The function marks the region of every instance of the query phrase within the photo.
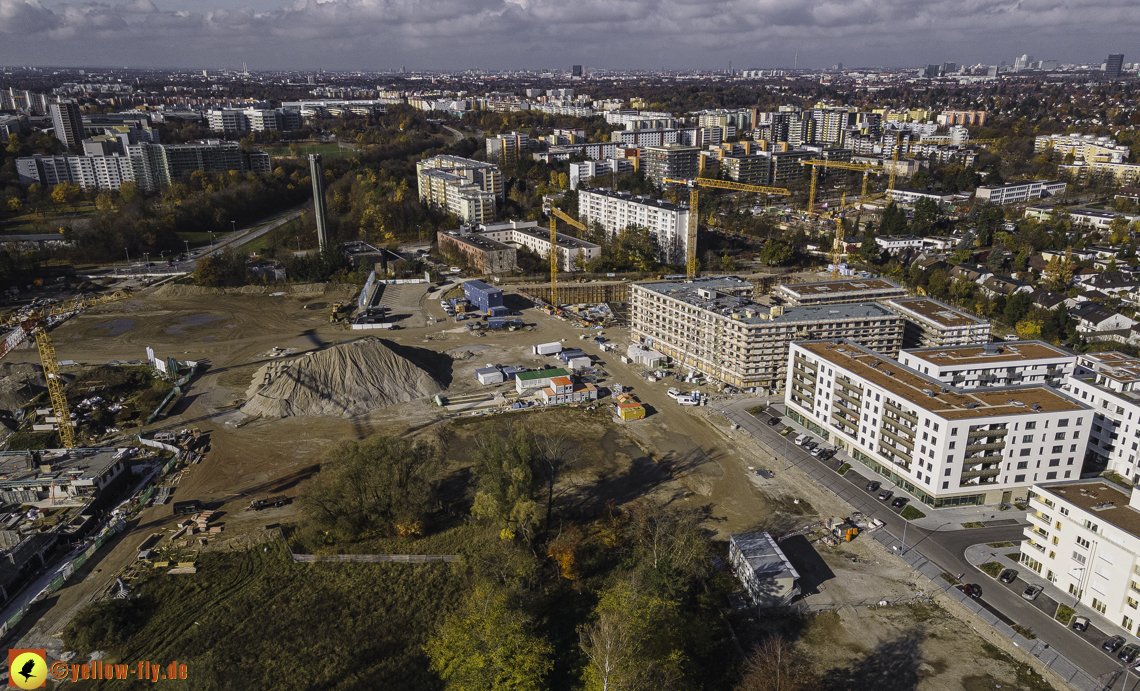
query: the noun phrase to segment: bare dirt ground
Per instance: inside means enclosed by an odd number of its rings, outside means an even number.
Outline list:
[[[170,417],[146,428],[144,434],[198,427],[210,438],[204,461],[188,467],[178,479],[171,500],[199,499],[210,505],[222,530],[194,549],[237,550],[277,537],[276,525],[296,518],[296,504],[257,512],[244,510],[253,496],[284,493],[295,497],[305,480],[318,470],[322,453],[335,442],[374,434],[432,433],[445,441],[454,472],[463,473],[481,423],[503,428],[512,421],[556,428],[576,445],[579,460],[562,476],[558,502],[571,512],[589,516],[611,499],[618,505],[645,496],[707,512],[709,528],[723,541],[731,533],[767,530],[778,536],[827,516],[842,515],[844,507],[793,468],[772,480],[761,480],[748,466],[770,466],[749,436],[731,430],[726,419],[704,407],[680,407],[664,393],[677,382],[647,383],[639,367],[622,364],[617,353],[604,353],[579,335],[599,335],[529,309],[524,311],[525,330],[478,335],[447,319],[436,298],[428,299],[421,290],[389,293],[405,328],[381,334],[397,343],[452,354],[446,396],[512,390],[509,384],[485,388],[476,381],[474,370],[492,364],[538,367],[560,361],[531,354],[532,344],[559,340],[594,357],[604,388],[620,381],[646,404],[650,414],[643,421],[615,422],[607,400],[596,411],[536,410],[448,425],[448,412],[424,400],[402,403],[358,417],[292,417],[280,420],[252,417],[238,410],[257,370],[285,353],[295,356],[378,333],[354,331],[328,321],[328,309],[305,310],[304,305],[355,299],[352,290],[335,287],[317,292],[164,290],[161,295],[146,290],[133,300],[101,306],[71,320],[53,332],[59,358],[94,364],[115,360],[143,360],[148,345],[160,356],[209,363]],[[915,596],[911,575],[868,538],[834,548],[801,546],[796,557],[804,568],[810,605],[839,607],[841,626],[826,629],[851,638],[842,656],[828,655],[829,663],[866,668],[867,654],[898,643],[900,632],[924,625],[917,645],[930,672],[918,689],[975,688],[942,684],[945,679],[965,679],[967,662],[955,667],[951,631],[963,625],[942,615],[919,622],[902,610],[850,608],[873,600],[905,601]],[[60,651],[58,632],[80,608],[106,589],[118,572],[134,562],[138,546],[150,533],[170,530],[174,524],[170,504],[144,509],[129,533],[88,563],[83,573],[29,613],[12,644]],[[11,352],[5,362],[37,363],[35,350]],[[629,332],[610,328],[601,334],[625,348]],[[996,661],[980,673],[1011,679]],[[518,310],[517,297],[508,295],[508,305]]]

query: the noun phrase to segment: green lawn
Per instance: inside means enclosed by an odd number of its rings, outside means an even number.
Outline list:
[[[318,153],[325,157],[332,157],[350,158],[355,156],[358,152],[351,149],[341,147],[336,144],[300,144],[294,145],[298,150],[300,156],[306,156],[313,153]],[[288,157],[293,155],[290,150],[290,146],[265,147],[264,150],[272,156],[281,156]]]
[[[988,562],[979,566],[979,569],[988,575],[993,578],[997,578],[998,576],[1004,568],[999,562]]]
[[[907,505],[900,514],[903,519],[910,520],[915,520],[925,518],[926,514],[912,505]]]

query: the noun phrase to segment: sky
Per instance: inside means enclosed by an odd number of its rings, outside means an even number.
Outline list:
[[[822,68],[830,65],[908,67],[934,63],[987,64],[1010,63],[1023,53],[1064,63],[1101,63],[1109,53],[1124,53],[1126,62],[1140,61],[1140,0],[720,0],[293,0],[127,0],[121,3],[88,1],[0,0],[0,65],[226,68],[317,70],[457,69],[567,69],[572,64],[611,69],[726,69],[730,62],[735,69]]]

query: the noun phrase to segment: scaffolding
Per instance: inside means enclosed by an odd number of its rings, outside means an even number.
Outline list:
[[[557,299],[563,304],[626,302],[630,301],[630,291],[628,282],[617,284],[563,284],[557,288]],[[518,285],[517,289],[519,293],[544,302],[553,305],[552,287],[548,285]]]

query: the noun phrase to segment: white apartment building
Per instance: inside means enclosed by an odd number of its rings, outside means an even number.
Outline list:
[[[904,332],[904,348],[958,346],[988,343],[991,339],[991,323],[987,320],[973,316],[939,301],[926,297],[890,299],[885,304],[901,314],[907,322]]]
[[[1074,370],[1077,357],[1062,349],[1040,341],[1014,341],[999,343],[989,343],[951,347],[947,346],[917,348],[904,350],[899,359],[901,363],[946,385],[968,389],[996,386],[1014,386],[1028,384],[1041,384],[1060,389]]]
[[[1132,481],[1140,480],[1140,420],[1140,359],[1120,352],[1102,352],[1078,355],[1075,371],[1067,379],[1063,390],[1071,397],[1092,407],[1095,411],[1088,449],[1089,460]]]
[[[1122,163],[1128,158],[1130,151],[1128,145],[1118,144],[1112,137],[1104,136],[1099,137],[1089,134],[1052,134],[1035,137],[1035,152],[1039,153],[1051,149],[1062,159],[1071,153],[1076,161],[1094,162]]]
[[[1097,478],[1083,481],[1036,484],[1030,489],[1029,525],[1024,529],[1025,539],[1020,543],[1021,563],[1103,616],[1108,622],[1133,635],[1139,633],[1136,623],[1140,606],[1140,490],[1134,489],[1130,492]],[[1097,626],[1109,634],[1117,632],[1097,622]]]
[[[580,184],[587,182],[594,177],[616,173],[630,173],[634,171],[634,165],[632,159],[620,158],[610,158],[605,160],[576,162],[570,163],[569,178],[570,190],[576,190]]]
[[[497,166],[487,163],[451,156],[443,155],[417,162],[418,191],[421,202],[446,210],[467,223],[483,224],[493,222],[496,201],[502,198],[503,192],[502,176]]]
[[[976,198],[980,201],[987,201],[997,205],[1025,202],[1033,198],[1051,197],[1064,193],[1068,183],[1055,181],[1026,181],[998,186],[979,186],[976,191]]]
[[[892,356],[897,355],[902,339],[903,320],[898,314],[876,303],[796,307],[764,306],[751,301],[755,286],[735,276],[678,282],[671,281],[635,284],[631,286],[631,337],[641,346],[658,351],[673,359],[678,366],[703,373],[711,379],[739,388],[759,388],[777,390],[784,385],[788,348],[793,341],[823,338],[847,338]]]
[[[787,415],[932,507],[1006,503],[1025,496],[1026,489],[1037,482],[1079,478],[1093,414],[1091,408],[1043,384],[1014,387],[956,388],[852,342],[832,340],[792,343],[789,355],[785,396]]]
[[[122,183],[135,180],[135,171],[129,156],[119,154],[87,156],[66,155],[56,156],[43,156],[35,153],[33,156],[17,159],[16,166],[20,181],[22,185],[38,184],[44,187],[50,187],[66,182],[77,184],[83,189],[105,189],[116,190],[120,188]]]
[[[1130,163],[1114,163],[1093,161],[1095,162],[1059,166],[1059,170],[1073,180],[1084,182],[1091,176],[1101,176],[1112,179],[1117,183],[1123,185],[1134,185],[1140,183],[1140,164]]]
[[[586,224],[598,222],[610,237],[633,225],[645,226],[656,239],[659,260],[666,263],[681,264],[687,260],[689,209],[684,206],[678,206],[664,200],[655,200],[648,196],[633,196],[628,192],[615,192],[604,189],[583,189],[579,191],[579,219]]]

